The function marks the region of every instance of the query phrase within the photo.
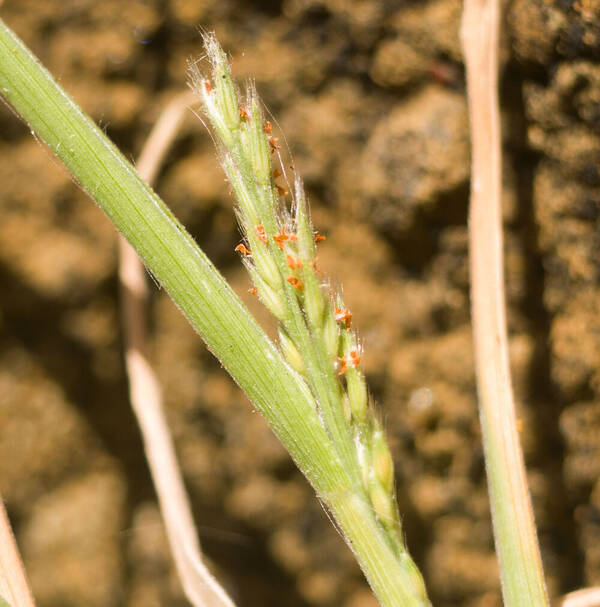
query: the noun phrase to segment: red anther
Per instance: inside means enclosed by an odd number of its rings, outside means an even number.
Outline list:
[[[275,137],[270,137],[268,140],[271,150],[272,153],[279,149],[281,149],[281,146],[277,143],[279,138]]]
[[[273,178],[275,179],[282,175],[282,172],[277,168],[273,170]]]
[[[252,287],[248,289],[248,293],[252,295],[256,295],[257,293],[257,289],[256,287]]]
[[[285,234],[279,233],[281,234],[278,234],[273,236],[273,240],[276,242],[280,249],[284,249],[284,243],[287,239],[288,241],[288,236]]]
[[[270,134],[272,131],[272,125],[270,121],[266,121],[264,127],[265,132],[266,134]]]
[[[348,331],[351,326],[352,314],[347,308],[343,309],[335,307],[335,317],[336,321],[345,323],[345,327]]]
[[[325,241],[327,237],[325,235],[321,235],[317,233],[316,233],[314,237],[315,244],[322,241]]]
[[[267,243],[267,237],[266,235],[264,225],[260,224],[256,226],[256,230],[258,237],[262,242]]]
[[[239,111],[240,119],[245,120],[249,120],[250,118],[248,111],[244,108],[240,106],[239,109]]]
[[[276,242],[280,249],[284,249],[284,242],[288,240],[289,236],[286,232],[285,226],[283,226],[281,232],[273,236],[273,240]]]
[[[286,260],[287,266],[291,269],[297,269],[302,267],[303,266],[303,262],[299,259],[295,258],[292,256],[288,254],[287,256],[286,254]]]
[[[279,196],[284,196],[288,194],[289,192],[286,188],[277,184],[276,185],[277,191]]]
[[[290,275],[286,279],[292,286],[298,290],[302,290],[303,286],[300,280],[294,276]]]
[[[250,255],[250,251],[248,250],[244,244],[240,244],[236,246],[234,250],[237,252],[239,252],[245,257],[249,255]]]
[[[359,351],[355,347],[349,351],[349,356],[341,357],[338,359],[341,364],[338,373],[340,375],[344,374],[349,368],[356,368],[360,364],[361,358]]]
[[[287,234],[285,225],[283,226],[281,232],[273,236],[274,241],[277,243],[280,249],[284,249],[284,242],[288,240],[293,242],[297,240],[297,237],[295,233]]]
[[[206,80],[204,82],[205,89],[207,93],[210,93],[211,89],[211,85],[210,81]]]

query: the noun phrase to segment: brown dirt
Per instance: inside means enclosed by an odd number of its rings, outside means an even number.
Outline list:
[[[329,237],[322,247],[321,265],[341,283],[366,345],[365,363],[372,391],[380,404],[396,460],[399,497],[409,545],[424,572],[435,606],[493,607],[500,604],[476,407],[469,321],[466,224],[468,184],[468,129],[458,32],[461,1],[295,0],[237,3],[230,0],[68,0],[58,3],[35,0],[4,0],[1,14],[127,155],[134,158],[165,101],[185,86],[186,59],[201,52],[197,26],[215,30],[233,58],[237,76],[254,76],[264,99],[281,123],[307,185],[319,229]],[[49,154],[5,108],[0,108],[0,306],[0,488],[11,514],[40,607],[80,605],[143,607],[186,604],[171,565],[136,427],[128,406],[121,358],[114,229]],[[512,0],[503,42],[502,94],[505,147],[505,209],[508,309],[512,361],[524,445],[550,591],[555,594],[600,582],[600,271],[599,267],[600,147],[600,4],[595,0]],[[374,603],[352,558],[286,454],[162,292],[153,293],[154,358],[166,394],[169,416],[207,555],[241,607],[262,605],[371,607]],[[241,294],[248,282],[233,251],[239,236],[210,139],[191,119],[157,182],[157,189]],[[267,315],[250,301],[262,322]]]

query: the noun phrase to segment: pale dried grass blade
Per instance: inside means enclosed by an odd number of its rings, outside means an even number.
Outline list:
[[[177,461],[174,447],[163,410],[161,391],[156,377],[146,357],[146,324],[145,301],[147,293],[145,270],[137,254],[121,235],[119,271],[122,288],[122,308],[126,354],[126,364],[129,381],[131,402],[142,433],[146,454],[178,573],[188,600],[196,607],[234,607],[233,603],[224,590],[204,565],[188,498]],[[158,172],[167,151],[175,138],[184,118],[187,108],[194,100],[192,93],[184,93],[174,99],[164,110],[149,137],[140,156],[137,168],[140,175],[151,184]]]
[[[583,589],[571,592],[560,598],[556,603],[556,607],[600,607],[600,586]]]
[[[2,598],[12,607],[35,607],[35,603],[29,587],[25,572],[10,524],[3,501],[0,497],[0,606]]]
[[[508,607],[519,606],[536,607],[548,604],[533,514],[517,427],[509,364],[505,308],[501,208],[501,139],[498,94],[498,46],[500,11],[500,0],[465,0],[461,35],[467,71],[467,83],[472,145],[472,168],[469,230],[472,310],[478,394],[495,539],[500,565],[504,603]]]

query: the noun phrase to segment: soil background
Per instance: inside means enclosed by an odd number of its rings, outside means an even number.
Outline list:
[[[186,61],[202,53],[198,27],[216,31],[240,79],[253,77],[267,106],[279,120],[311,199],[316,226],[327,238],[320,251],[320,264],[343,289],[365,347],[364,362],[372,394],[380,406],[397,467],[398,494],[409,547],[424,573],[433,603],[440,607],[496,607],[500,603],[475,394],[468,296],[467,233],[469,142],[459,31],[460,0],[267,0],[249,3],[226,0],[4,0],[0,14],[129,158],[135,159],[163,105],[186,86]],[[5,107],[0,107],[0,488],[14,525],[39,606],[140,607],[186,605],[171,563],[136,424],[128,406],[119,320],[115,230],[53,157]],[[550,592],[553,596],[587,585],[600,585],[600,240],[600,3],[596,0],[514,0],[508,4],[502,42],[505,252],[511,358],[524,448]],[[153,358],[166,394],[167,411],[206,554],[239,606],[372,607],[376,605],[351,556],[307,485],[260,417],[212,358],[164,293],[154,288],[151,299]],[[249,282],[233,249],[240,242],[230,200],[211,141],[201,123],[190,115],[155,187],[264,324],[273,329],[268,316],[246,292]]]

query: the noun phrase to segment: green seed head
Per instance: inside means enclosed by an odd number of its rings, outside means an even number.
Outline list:
[[[285,330],[280,325],[279,330],[279,334],[281,350],[292,367],[299,373],[304,374],[306,370],[304,360],[298,349]]]
[[[222,165],[238,202],[240,211],[240,222],[245,232],[251,232],[253,226],[260,224],[259,213],[254,199],[248,189],[246,182],[243,177],[230,154],[224,154],[222,158]]]
[[[367,420],[368,410],[368,401],[366,384],[364,376],[358,369],[350,368],[345,372],[347,391],[350,405],[353,415],[359,423],[363,423]]]
[[[405,552],[398,557],[404,570],[407,571],[411,579],[412,585],[421,599],[424,605],[431,605],[427,593],[423,577],[416,565],[408,553],[409,552]]]
[[[357,345],[356,336],[351,332],[346,330],[342,330],[340,340],[340,361],[345,374],[347,391],[354,418],[360,423],[364,423],[367,419],[368,411],[368,400],[366,384],[364,376],[358,368],[361,357],[361,348]]]
[[[386,534],[396,556],[406,555],[394,491],[394,466],[381,427],[370,408],[364,374],[360,371],[361,348],[352,329],[352,314],[339,295],[328,299],[316,268],[317,241],[324,239],[313,231],[307,200],[299,177],[294,175],[293,188],[284,174],[288,188],[293,190],[294,209],[284,211],[281,197],[288,194],[272,172],[273,153],[279,159],[277,140],[271,133],[271,123],[265,121],[254,85],[248,86],[246,99],[239,99],[225,54],[212,34],[205,37],[205,46],[213,68],[212,80],[205,79],[196,68],[192,68],[194,86],[204,105],[205,112],[218,138],[221,159],[239,204],[238,214],[246,242],[236,247],[251,275],[258,295],[263,303],[279,321],[280,347],[287,363],[287,370],[296,377],[302,395],[313,402],[321,423],[336,448],[336,454],[352,473],[352,482],[362,483],[364,491],[359,499],[368,498],[381,531]],[[419,572],[408,557],[405,567],[422,596],[424,605],[429,605]]]
[[[251,245],[252,256],[256,270],[268,285],[275,290],[280,291],[282,285],[281,278],[278,268],[266,243],[263,242],[262,237],[264,233],[262,226],[257,226],[253,229],[250,229],[247,234],[248,239]],[[261,231],[257,233],[257,228]]]
[[[391,526],[394,521],[394,507],[392,501],[392,497],[379,483],[375,482],[369,486],[369,496],[376,515],[385,525]]]
[[[243,109],[245,138],[247,142],[250,161],[254,172],[254,177],[257,183],[262,186],[270,185],[272,181],[270,147],[267,136],[264,129],[263,117],[258,97],[254,86],[250,86],[248,91],[247,98],[249,102],[248,109]]]
[[[345,420],[347,424],[350,424],[352,417],[352,411],[349,400],[347,394],[342,394],[342,408]]]
[[[300,177],[296,176],[294,187],[296,199],[295,217],[298,243],[299,254],[303,259],[312,261],[315,259],[316,251],[313,232],[310,220],[308,205]]]
[[[394,487],[394,468],[391,454],[386,442],[384,434],[377,423],[377,427],[373,433],[372,444],[372,457],[374,474],[386,491],[392,494]]]
[[[363,431],[365,429],[354,426],[353,431],[353,438],[356,448],[363,484],[365,488],[369,487],[371,483],[372,470],[371,459],[371,452],[369,442]]]
[[[222,121],[229,130],[237,130],[240,125],[240,113],[236,88],[232,78],[230,66],[226,55],[213,34],[209,34],[204,37],[204,42],[208,57],[213,67],[213,79],[215,91],[216,108],[222,117]]]
[[[304,306],[308,320],[314,328],[319,329],[323,326],[324,320],[324,313],[325,303],[323,294],[315,273],[314,269],[311,264],[305,262],[302,271],[302,279],[305,286],[304,293]]]
[[[251,275],[259,297],[262,302],[277,319],[282,322],[287,318],[287,309],[279,290],[271,287],[262,277],[255,267],[250,263],[246,261],[246,265]]]
[[[331,306],[327,306],[325,312],[325,319],[323,329],[323,334],[326,346],[326,350],[330,360],[334,361],[338,355],[339,343],[339,330],[337,322],[335,318],[334,310]]]

